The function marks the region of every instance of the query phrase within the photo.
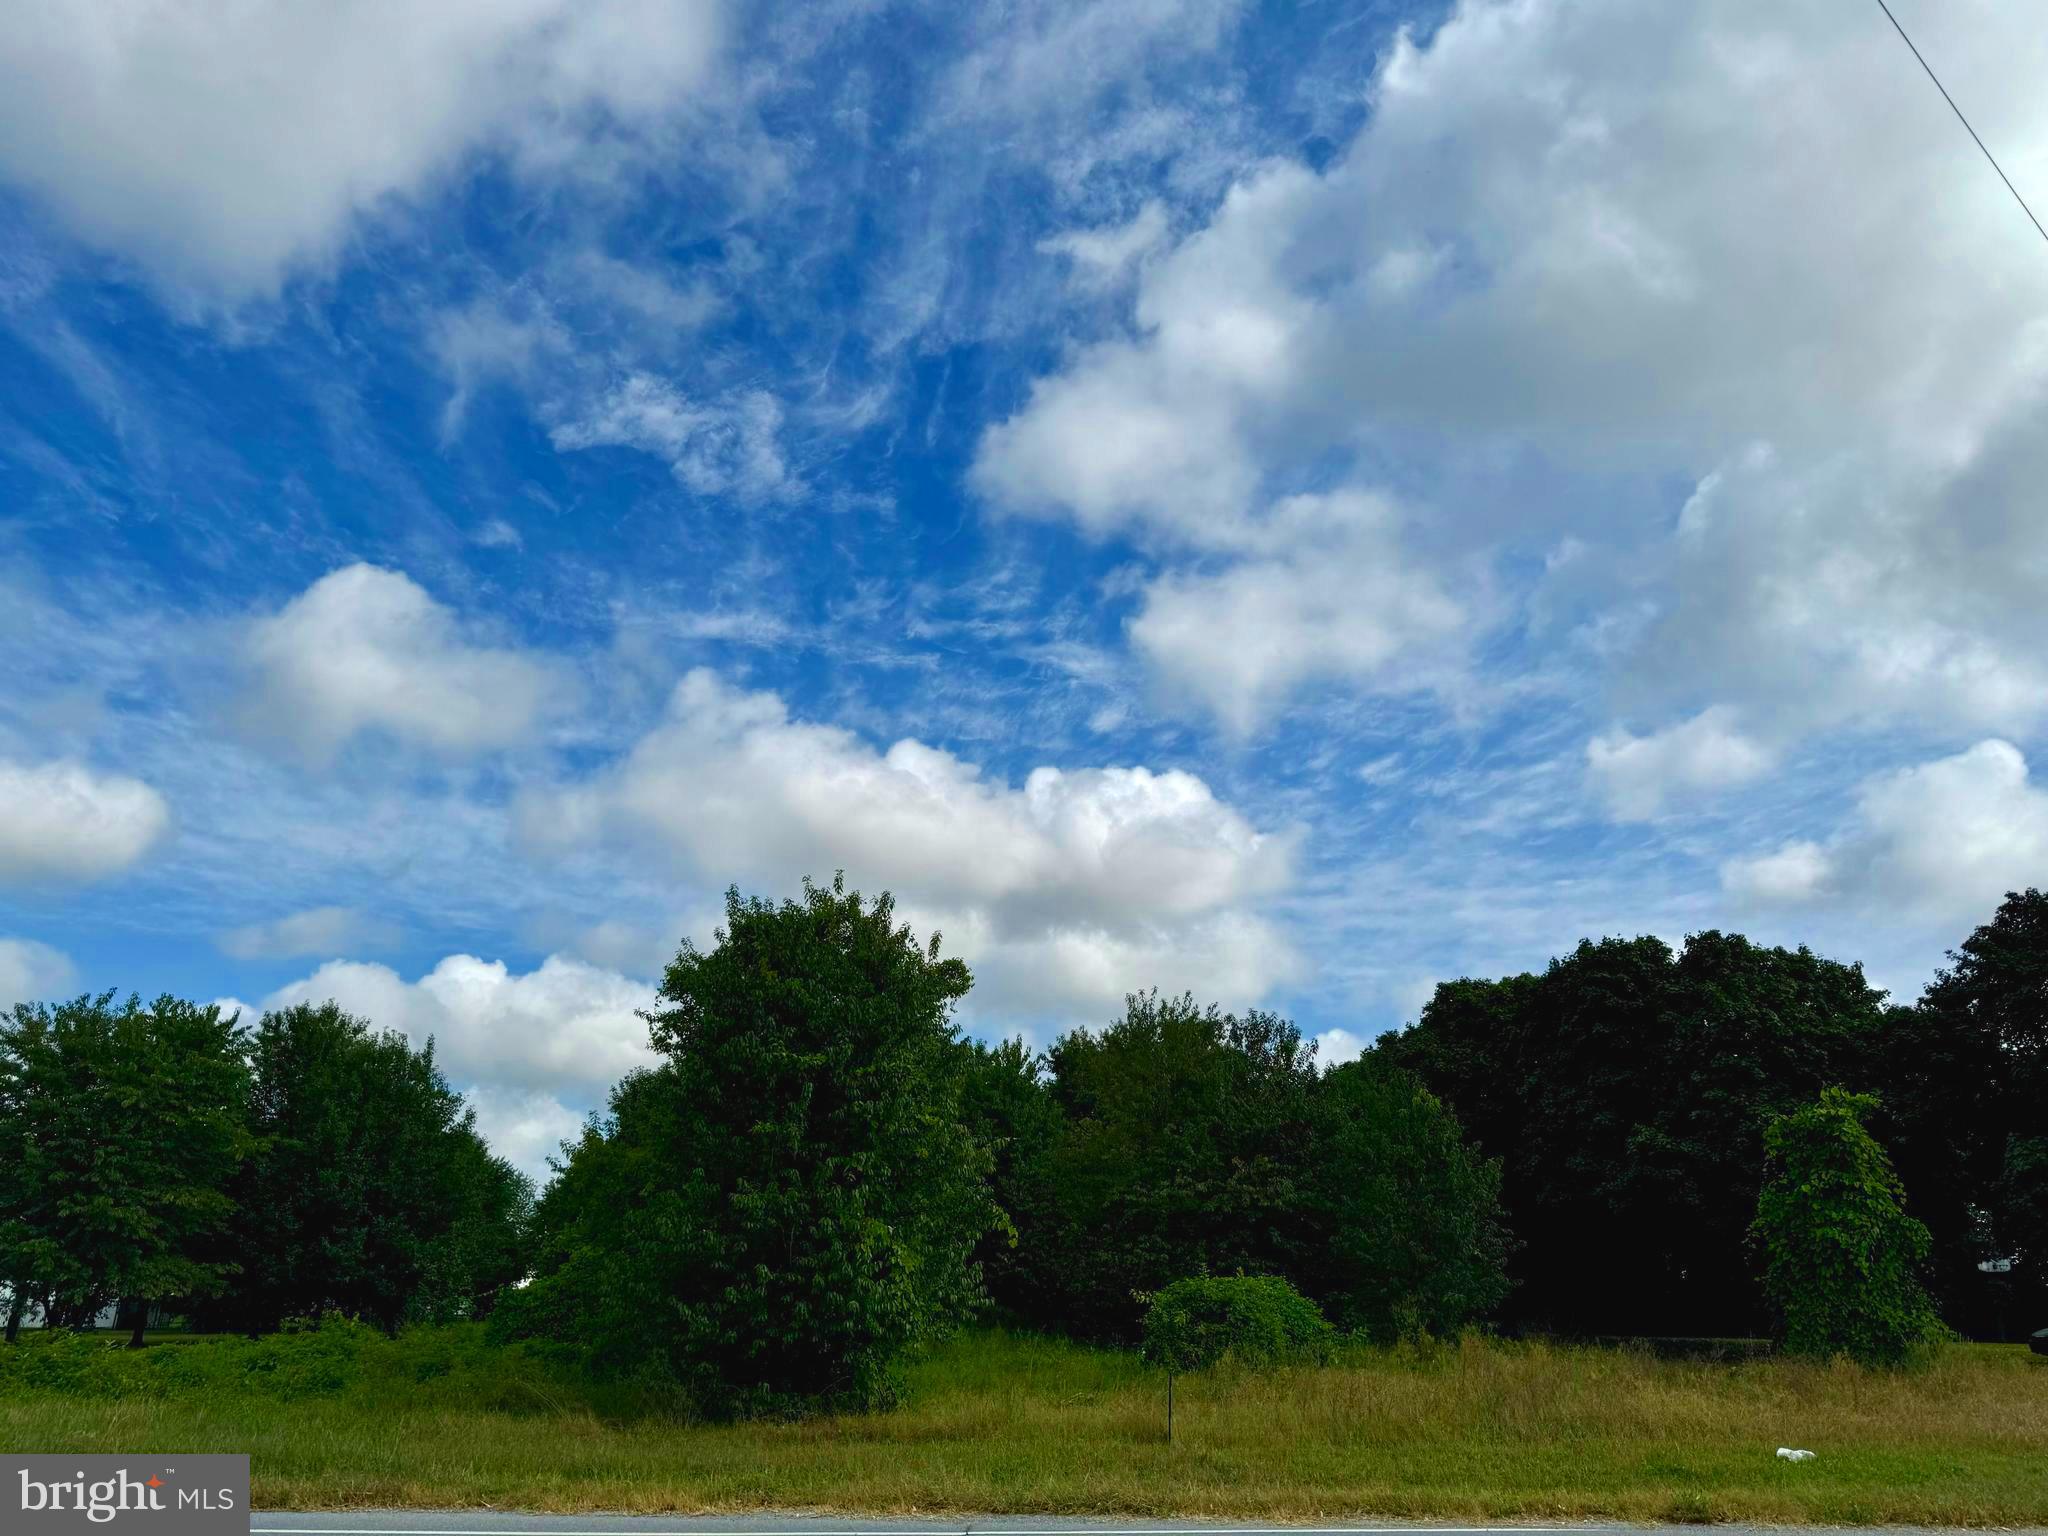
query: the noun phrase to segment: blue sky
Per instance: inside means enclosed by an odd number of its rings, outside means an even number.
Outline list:
[[[645,1049],[635,1014],[682,934],[709,938],[725,885],[775,895],[842,868],[975,967],[969,1027],[1047,1040],[1145,986],[1288,1011],[1337,1059],[1413,1015],[1437,979],[1531,967],[1585,935],[1729,928],[1855,960],[1907,995],[2008,888],[2048,876],[2048,795],[2035,784],[2048,702],[2048,523],[2039,504],[2048,253],[1875,9],[1486,0],[1459,5],[1061,0],[994,6],[626,0],[283,5],[114,0],[93,9],[15,7],[0,35],[0,1001],[109,987],[263,1003],[326,995],[439,1046],[499,1146],[532,1167]],[[1907,4],[1900,14],[2021,187],[2048,197],[2048,39],[2018,3]]]

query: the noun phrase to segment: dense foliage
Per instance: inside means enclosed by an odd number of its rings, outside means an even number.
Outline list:
[[[869,903],[837,882],[779,906],[729,893],[724,931],[708,953],[687,944],[665,975],[650,1035],[663,1064],[627,1080],[613,1097],[609,1122],[589,1129],[540,1206],[539,1275],[500,1312],[505,1332],[555,1339],[605,1374],[659,1373],[711,1411],[755,1411],[804,1403],[872,1404],[889,1398],[899,1355],[967,1317],[983,1298],[972,1250],[1003,1218],[988,1195],[989,1153],[961,1120],[962,1052],[950,1014],[970,985],[967,969],[896,925],[890,897]]]
[[[219,1302],[202,1310],[209,1324],[253,1332],[274,1329],[285,1319],[339,1313],[393,1329],[402,1321],[487,1315],[498,1290],[525,1272],[517,1234],[531,1195],[526,1179],[482,1145],[470,1114],[436,1069],[431,1042],[417,1051],[396,1033],[378,1033],[330,1003],[298,1006],[264,1015],[252,1040],[250,1122],[255,1144],[234,1191],[240,1212],[233,1249],[241,1270]]]
[[[1377,1055],[1412,1069],[1451,1105],[1483,1151],[1501,1158],[1509,1226],[1520,1241],[1511,1316],[1521,1322],[1582,1333],[1741,1334],[1757,1331],[1765,1314],[1743,1241],[1761,1180],[1764,1129],[1773,1116],[1812,1099],[1830,1082],[1867,1082],[1885,1019],[1880,995],[1858,968],[1709,931],[1692,937],[1677,955],[1656,938],[1586,942],[1540,975],[1442,985],[1414,1028],[1383,1043]]]
[[[970,1099],[987,1113],[986,1131],[1000,1148],[996,1189],[1018,1230],[1017,1250],[996,1256],[988,1268],[994,1299],[1023,1320],[1114,1339],[1136,1333],[1145,1295],[1191,1275],[1243,1273],[1289,1276],[1348,1327],[1381,1339],[1458,1330],[1501,1299],[1506,1242],[1498,1202],[1498,1170],[1469,1151],[1451,1114],[1409,1074],[1376,1062],[1322,1073],[1295,1025],[1257,1010],[1238,1017],[1180,998],[1139,994],[1116,1024],[1066,1035],[1035,1065],[1019,1045],[976,1055]]]
[[[1282,1278],[1240,1276],[1182,1279],[1162,1289],[1146,1308],[1141,1326],[1145,1356],[1178,1372],[1202,1370],[1227,1359],[1254,1366],[1319,1362],[1329,1357],[1335,1333],[1316,1305]]]
[[[1877,1105],[1873,1098],[1829,1087],[1814,1104],[1778,1117],[1767,1130],[1768,1175],[1760,1197],[1753,1230],[1764,1257],[1764,1286],[1777,1312],[1783,1344],[1792,1353],[1822,1357],[1844,1354],[1865,1364],[1892,1364],[1941,1333],[1933,1305],[1917,1275],[1932,1243],[1927,1228],[1904,1210],[1905,1193],[1888,1157],[1864,1124]]]
[[[1979,1332],[1989,1332],[2009,1314],[2048,1320],[2048,893],[2032,889],[2007,896],[1992,919],[1963,941],[1914,1009],[1897,1010],[1885,1069],[1872,1084],[1884,1102],[1872,1125],[1890,1148],[1916,1213],[1928,1224],[1934,1241],[1932,1278],[1945,1318]],[[1988,1282],[1975,1266],[1983,1260],[2011,1260],[2013,1269]]]
[[[28,1334],[18,1349],[0,1351],[0,1400],[49,1398],[181,1402],[211,1407],[252,1402],[272,1413],[278,1404],[340,1398],[412,1415],[432,1406],[465,1412],[637,1406],[631,1399],[597,1398],[578,1377],[523,1349],[494,1345],[478,1323],[410,1327],[395,1335],[343,1317],[330,1316],[317,1325],[297,1326],[256,1338],[232,1335],[177,1337],[142,1352],[113,1347],[97,1336],[60,1329]]]
[[[1928,1278],[1941,1315],[1964,1332],[1994,1336],[2048,1305],[2048,894],[2032,890],[2008,896],[1991,922],[1968,937],[1915,1005],[1886,1007],[1858,968],[1713,932],[1693,936],[1678,955],[1653,938],[1584,943],[1540,974],[1442,984],[1415,1027],[1382,1043],[1373,1054],[1416,1071],[1453,1109],[1482,1152],[1501,1158],[1508,1223],[1519,1244],[1503,1321],[1588,1334],[1732,1334],[1763,1330],[1771,1315],[1743,1239],[1761,1185],[1765,1127],[1834,1084],[1879,1097],[1869,1128],[1888,1150],[1932,1241]],[[1984,1274],[1980,1261],[2011,1260],[2011,1273]]]
[[[1318,1086],[1306,1206],[1313,1239],[1297,1266],[1297,1278],[1339,1326],[1383,1343],[1422,1336],[1450,1336],[1492,1313],[1510,1291],[1506,1268],[1511,1244],[1500,1203],[1501,1168],[1473,1151],[1453,1114],[1410,1073],[1370,1057],[1332,1070]]]
[[[22,1006],[0,1030],[0,1297],[81,1323],[112,1302],[151,1302],[251,1333],[336,1314],[382,1326],[477,1317],[594,1377],[720,1413],[886,1402],[907,1355],[989,1302],[1026,1326],[1108,1340],[1224,1326],[1239,1296],[1297,1294],[1339,1329],[1378,1342],[1455,1334],[1481,1320],[1581,1334],[1744,1335],[1777,1324],[1793,1347],[1890,1359],[1942,1318],[1981,1335],[2048,1305],[2048,895],[2018,892],[1960,946],[1917,1004],[1889,1006],[1855,966],[1706,931],[1675,951],[1655,938],[1589,940],[1539,974],[1443,983],[1414,1026],[1331,1070],[1288,1020],[1145,992],[1105,1027],[1073,1029],[1045,1049],[962,1040],[952,1015],[971,983],[966,969],[838,881],[779,906],[730,894],[718,943],[678,954],[648,1024],[660,1065],[627,1078],[570,1148],[543,1198],[486,1147],[425,1049],[326,1005],[272,1012],[253,1029],[174,998]]]
[[[111,1303],[123,1303],[138,1340],[151,1302],[187,1313],[210,1325],[257,1331],[336,1311],[394,1329],[404,1320],[481,1315],[498,1289],[525,1272],[519,1232],[531,1194],[524,1178],[487,1150],[426,1049],[372,1031],[330,1005],[267,1014],[252,1035],[234,1018],[172,998],[116,1005],[110,994],[50,1006],[22,1005],[0,1027],[0,1137],[11,1175],[0,1183],[0,1282],[6,1283],[10,1337],[33,1301],[53,1323],[85,1324]]]
[[[0,1143],[8,1157],[7,1177],[0,1179],[0,1275],[10,1287],[9,1334],[15,1332],[26,1297],[38,1297],[57,1319],[84,1321],[112,1302],[126,1302],[138,1317],[151,1301],[216,1293],[232,1270],[213,1250],[235,1209],[227,1188],[249,1144],[245,1113],[248,1076],[236,1020],[167,996],[146,1007],[134,996],[118,1006],[107,993],[53,1006],[22,1004],[0,1026]]]

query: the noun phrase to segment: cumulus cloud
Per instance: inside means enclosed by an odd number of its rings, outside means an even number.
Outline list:
[[[475,1086],[464,1095],[475,1114],[475,1126],[492,1150],[541,1184],[550,1176],[549,1159],[557,1157],[562,1143],[576,1139],[586,1118],[547,1092]]]
[[[1851,822],[1826,842],[1795,840],[1762,855],[1730,861],[1723,869],[1723,884],[1733,895],[1760,904],[1838,903],[1863,910],[1898,912],[1955,925],[1982,919],[2008,891],[2048,881],[2048,793],[2032,783],[2023,753],[2007,742],[1993,738],[1958,754],[1874,777],[1860,788]]]
[[[1341,1026],[1323,1032],[1314,1037],[1317,1048],[1317,1063],[1325,1067],[1341,1065],[1358,1060],[1371,1041]]]
[[[1016,1014],[1111,1004],[1132,988],[1199,975],[1232,1000],[1254,999],[1288,971],[1293,957],[1257,907],[1289,879],[1294,837],[1258,830],[1191,773],[1131,767],[1033,770],[1021,787],[986,777],[976,765],[910,738],[879,752],[846,729],[794,720],[776,694],[739,690],[700,668],[678,684],[666,718],[615,767],[588,781],[528,799],[522,821],[536,844],[571,849],[605,837],[656,838],[692,870],[781,890],[842,868],[864,889],[890,888],[920,928],[937,928],[990,979],[976,1007]]]
[[[7,1014],[17,1003],[50,1001],[65,994],[76,982],[75,970],[68,957],[58,950],[37,941],[15,938],[0,938],[0,1015]]]
[[[286,958],[310,955],[336,956],[351,950],[382,947],[396,941],[396,930],[388,923],[377,921],[353,908],[329,905],[294,913],[266,922],[240,926],[221,934],[219,944],[225,953],[243,959]]]
[[[1718,675],[1783,733],[1809,726],[1934,714],[2013,731],[2042,718],[2048,531],[2034,501],[2043,452],[2036,424],[2048,381],[2048,275],[2031,232],[1887,27],[1842,26],[1832,12],[1743,0],[1713,7],[1467,0],[1425,39],[1404,32],[1373,73],[1370,115],[1347,150],[1321,172],[1279,161],[1245,172],[1205,225],[1143,264],[1126,332],[1079,348],[980,442],[973,482],[998,510],[1065,516],[1095,533],[1133,527],[1200,546],[1338,460],[1529,446],[1576,475],[1680,474],[1702,484],[1687,526],[1670,535],[1651,588],[1623,597],[1657,611],[1622,662],[1638,689],[1679,697]],[[2027,85],[2048,63],[2048,37],[2021,9],[1976,0],[1943,13],[1943,58],[2014,165],[2048,156],[2048,102]],[[1507,526],[1491,508],[1442,508],[1442,535],[1482,550]],[[1583,496],[1567,503],[1584,540],[1640,537]],[[1530,505],[1519,531],[1552,537],[1559,506]]]
[[[83,238],[136,259],[175,289],[226,303],[275,293],[295,268],[329,260],[359,219],[454,172],[469,153],[495,149],[526,169],[558,168],[595,140],[641,132],[683,103],[703,79],[719,36],[719,8],[708,0],[448,0],[425,6],[373,0],[347,5],[111,0],[87,8],[31,7],[13,16],[0,38],[0,175],[34,190]]]
[[[1169,572],[1149,585],[1128,634],[1169,692],[1200,701],[1234,732],[1248,732],[1309,678],[1330,678],[1388,693],[1422,689],[1451,670],[1452,650],[1467,616],[1430,571],[1414,562],[1401,547],[1392,509],[1383,498],[1350,492],[1288,498],[1246,544],[1265,551],[1212,572]]]
[[[1654,818],[1669,801],[1749,783],[1768,771],[1774,760],[1773,752],[1738,729],[1736,711],[1716,705],[1687,720],[1639,737],[1621,726],[1588,742],[1586,752],[1588,767],[1616,820],[1639,821]]]
[[[1638,666],[1673,686],[1738,688],[1757,713],[1800,726],[1877,723],[1900,717],[1966,730],[2026,731],[2048,718],[2048,608],[2037,599],[2048,578],[2048,521],[2039,517],[2031,486],[2048,464],[2030,415],[2002,425],[1966,456],[1937,468],[1916,467],[1883,454],[1838,455],[1825,464],[1804,467],[1761,445],[1739,452],[1702,478],[1686,504],[1668,555],[1672,596],[1640,647]]]
[[[512,973],[504,963],[465,955],[451,955],[413,982],[385,965],[348,960],[335,960],[265,996],[245,1017],[296,1004],[332,1001],[378,1028],[397,1030],[418,1046],[432,1037],[442,1069],[457,1085],[480,1084],[493,1091],[554,1094],[569,1090],[598,1094],[629,1070],[651,1063],[646,1027],[635,1011],[653,1006],[653,989],[630,978],[557,954],[526,974]]]
[[[76,761],[57,761],[34,765],[0,759],[0,882],[95,880],[120,872],[139,861],[169,830],[171,816],[162,796],[148,785],[129,777],[98,773]]]
[[[554,665],[517,650],[475,643],[452,613],[400,572],[357,563],[323,577],[278,613],[253,624],[245,646],[253,683],[243,714],[252,732],[280,739],[310,759],[327,758],[359,732],[377,730],[408,743],[454,755],[529,740],[545,713],[563,697],[568,686]]]

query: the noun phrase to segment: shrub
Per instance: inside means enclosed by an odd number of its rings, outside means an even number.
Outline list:
[[[1164,1287],[1153,1300],[1142,1322],[1146,1356],[1179,1371],[1203,1370],[1227,1357],[1256,1366],[1327,1360],[1335,1333],[1315,1304],[1282,1279],[1274,1277],[1188,1278]]]
[[[55,1330],[26,1333],[14,1348],[0,1348],[0,1400],[44,1397],[213,1404],[255,1399],[279,1403],[340,1399],[406,1409],[435,1404],[518,1412],[589,1402],[592,1398],[575,1374],[556,1371],[525,1346],[491,1345],[479,1323],[409,1328],[394,1337],[348,1319],[329,1317],[316,1326],[301,1326],[261,1338],[221,1335],[162,1341],[137,1352],[104,1335]]]

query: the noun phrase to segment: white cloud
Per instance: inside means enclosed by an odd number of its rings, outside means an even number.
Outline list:
[[[482,1087],[472,1088],[465,1096],[475,1112],[477,1129],[494,1152],[543,1185],[550,1178],[549,1159],[558,1156],[562,1142],[574,1140],[580,1132],[586,1116],[563,1105],[559,1099],[546,1092]]]
[[[1770,853],[1730,861],[1722,866],[1722,886],[1737,898],[1756,905],[1797,905],[1813,901],[1825,894],[1833,872],[1831,855],[1821,845],[1809,839],[1792,839]]]
[[[2047,466],[2031,410],[1949,465],[1929,469],[1877,454],[1839,455],[1818,467],[1802,467],[1761,446],[1738,453],[1704,477],[1687,503],[1668,556],[1672,597],[1643,638],[1635,667],[1673,686],[1740,690],[1756,713],[1794,724],[1874,723],[1900,717],[1969,730],[2026,731],[2048,717],[2048,608],[2037,597],[2048,576],[2048,522],[2037,513],[2030,486]]]
[[[552,429],[551,442],[561,452],[601,446],[627,446],[667,459],[679,481],[702,496],[733,494],[746,503],[788,498],[802,487],[786,462],[780,444],[782,409],[773,397],[761,391],[745,391],[711,406],[691,401],[665,380],[637,371],[622,379],[597,401]]]
[[[1588,767],[1604,795],[1613,818],[1624,821],[1652,820],[1671,801],[1749,783],[1767,772],[1775,759],[1771,751],[1739,730],[1735,710],[1714,705],[1692,718],[1640,737],[1619,726],[1589,742],[1586,749]]]
[[[1800,839],[1762,856],[1732,861],[1723,868],[1723,883],[1731,893],[1759,904],[1829,902],[1887,914],[1901,912],[1955,926],[1983,920],[2009,890],[2048,883],[2048,793],[2032,784],[2025,758],[2014,745],[1994,738],[1952,756],[1874,777],[1859,788],[1853,821],[1824,844]]]
[[[18,1003],[51,1001],[67,992],[75,983],[75,969],[66,955],[38,941],[0,937],[0,1015],[6,1015]]]
[[[1134,767],[1033,770],[1020,788],[984,777],[975,765],[910,738],[879,752],[845,729],[793,721],[777,695],[736,690],[701,668],[678,684],[667,718],[618,765],[589,782],[529,799],[523,821],[535,842],[569,850],[602,838],[658,839],[693,870],[778,891],[843,868],[861,889],[890,888],[921,927],[936,927],[989,978],[976,1007],[1006,1014],[1112,1004],[1130,989],[1152,984],[1178,988],[1195,975],[1237,1001],[1255,998],[1286,973],[1294,957],[1255,909],[1289,879],[1293,837],[1259,831],[1191,774]]]
[[[379,948],[396,941],[396,931],[390,924],[372,919],[354,908],[329,905],[294,913],[266,922],[241,926],[220,935],[220,946],[225,953],[238,958],[283,958],[310,955],[337,956],[352,949]]]
[[[99,879],[122,871],[140,860],[170,829],[170,813],[161,795],[145,783],[129,777],[99,774],[75,760],[32,765],[0,759],[0,882]]]
[[[1069,231],[1039,241],[1039,252],[1067,257],[1073,265],[1073,283],[1083,289],[1100,289],[1121,281],[1132,266],[1156,248],[1168,233],[1168,219],[1163,203],[1149,200],[1127,223],[1115,226]]]
[[[1029,4],[970,14],[983,33],[969,53],[951,68],[942,92],[944,112],[960,116],[1026,118],[1088,112],[1101,91],[1130,87],[1154,52],[1187,53],[1206,51],[1221,42],[1244,9],[1243,0],[1033,0]]]
[[[1371,1043],[1368,1039],[1346,1029],[1339,1027],[1321,1033],[1314,1037],[1317,1048],[1316,1061],[1323,1067],[1337,1066],[1357,1060]]]
[[[276,614],[253,624],[245,646],[254,684],[243,715],[252,731],[281,740],[310,759],[328,758],[358,732],[380,730],[406,742],[454,755],[529,740],[544,714],[563,697],[567,685],[555,666],[519,651],[472,643],[454,616],[402,573],[358,563],[328,574]]]
[[[1131,641],[1169,692],[1199,700],[1235,732],[1249,732],[1306,680],[1325,677],[1384,692],[1416,691],[1443,679],[1466,615],[1435,578],[1402,551],[1392,510],[1382,498],[1348,492],[1287,499],[1259,531],[1253,545],[1274,550],[1204,574],[1168,573],[1151,584],[1129,629]]]
[[[601,1092],[626,1072],[651,1062],[646,1026],[635,1011],[653,1006],[652,987],[563,955],[550,956],[535,971],[515,975],[503,963],[453,954],[412,983],[382,964],[335,960],[269,994],[244,1017],[296,1004],[332,1001],[378,1028],[399,1030],[418,1046],[433,1037],[443,1071],[458,1085],[478,1084],[492,1090]]]
[[[1081,347],[981,442],[972,479],[998,510],[1067,516],[1094,533],[1136,526],[1162,540],[1211,547],[1262,503],[1326,476],[1332,458],[1383,462],[1389,444],[1469,464],[1491,445],[1531,447],[1578,476],[1679,473],[1703,483],[1688,525],[1665,542],[1657,579],[1623,601],[1662,610],[1621,663],[1638,691],[1675,700],[1715,677],[1779,736],[1848,719],[1944,718],[2018,731],[2044,714],[2048,524],[2038,514],[2040,405],[2048,396],[2048,273],[2037,239],[1887,26],[1843,26],[1834,11],[1741,0],[1706,8],[1604,0],[1465,0],[1423,44],[1405,36],[1381,57],[1365,127],[1325,172],[1274,162],[1242,175],[1209,222],[1141,268],[1128,334]],[[1928,22],[1944,63],[2023,184],[2048,157],[2048,100],[2028,85],[2048,66],[2048,35],[2022,7],[1968,0]],[[1553,543],[1565,517],[1582,541],[1641,540],[1625,499],[1593,494],[1509,508],[1446,506],[1438,538],[1484,553],[1506,533]]]
[[[373,0],[344,5],[255,0],[105,0],[89,7],[47,6],[19,8],[0,32],[0,175],[35,190],[85,239],[135,258],[173,288],[226,303],[275,293],[293,269],[327,263],[363,216],[428,189],[476,150],[499,150],[530,170],[572,164],[593,141],[646,129],[686,100],[703,79],[719,35],[719,9],[707,0],[441,0],[428,6]]]

